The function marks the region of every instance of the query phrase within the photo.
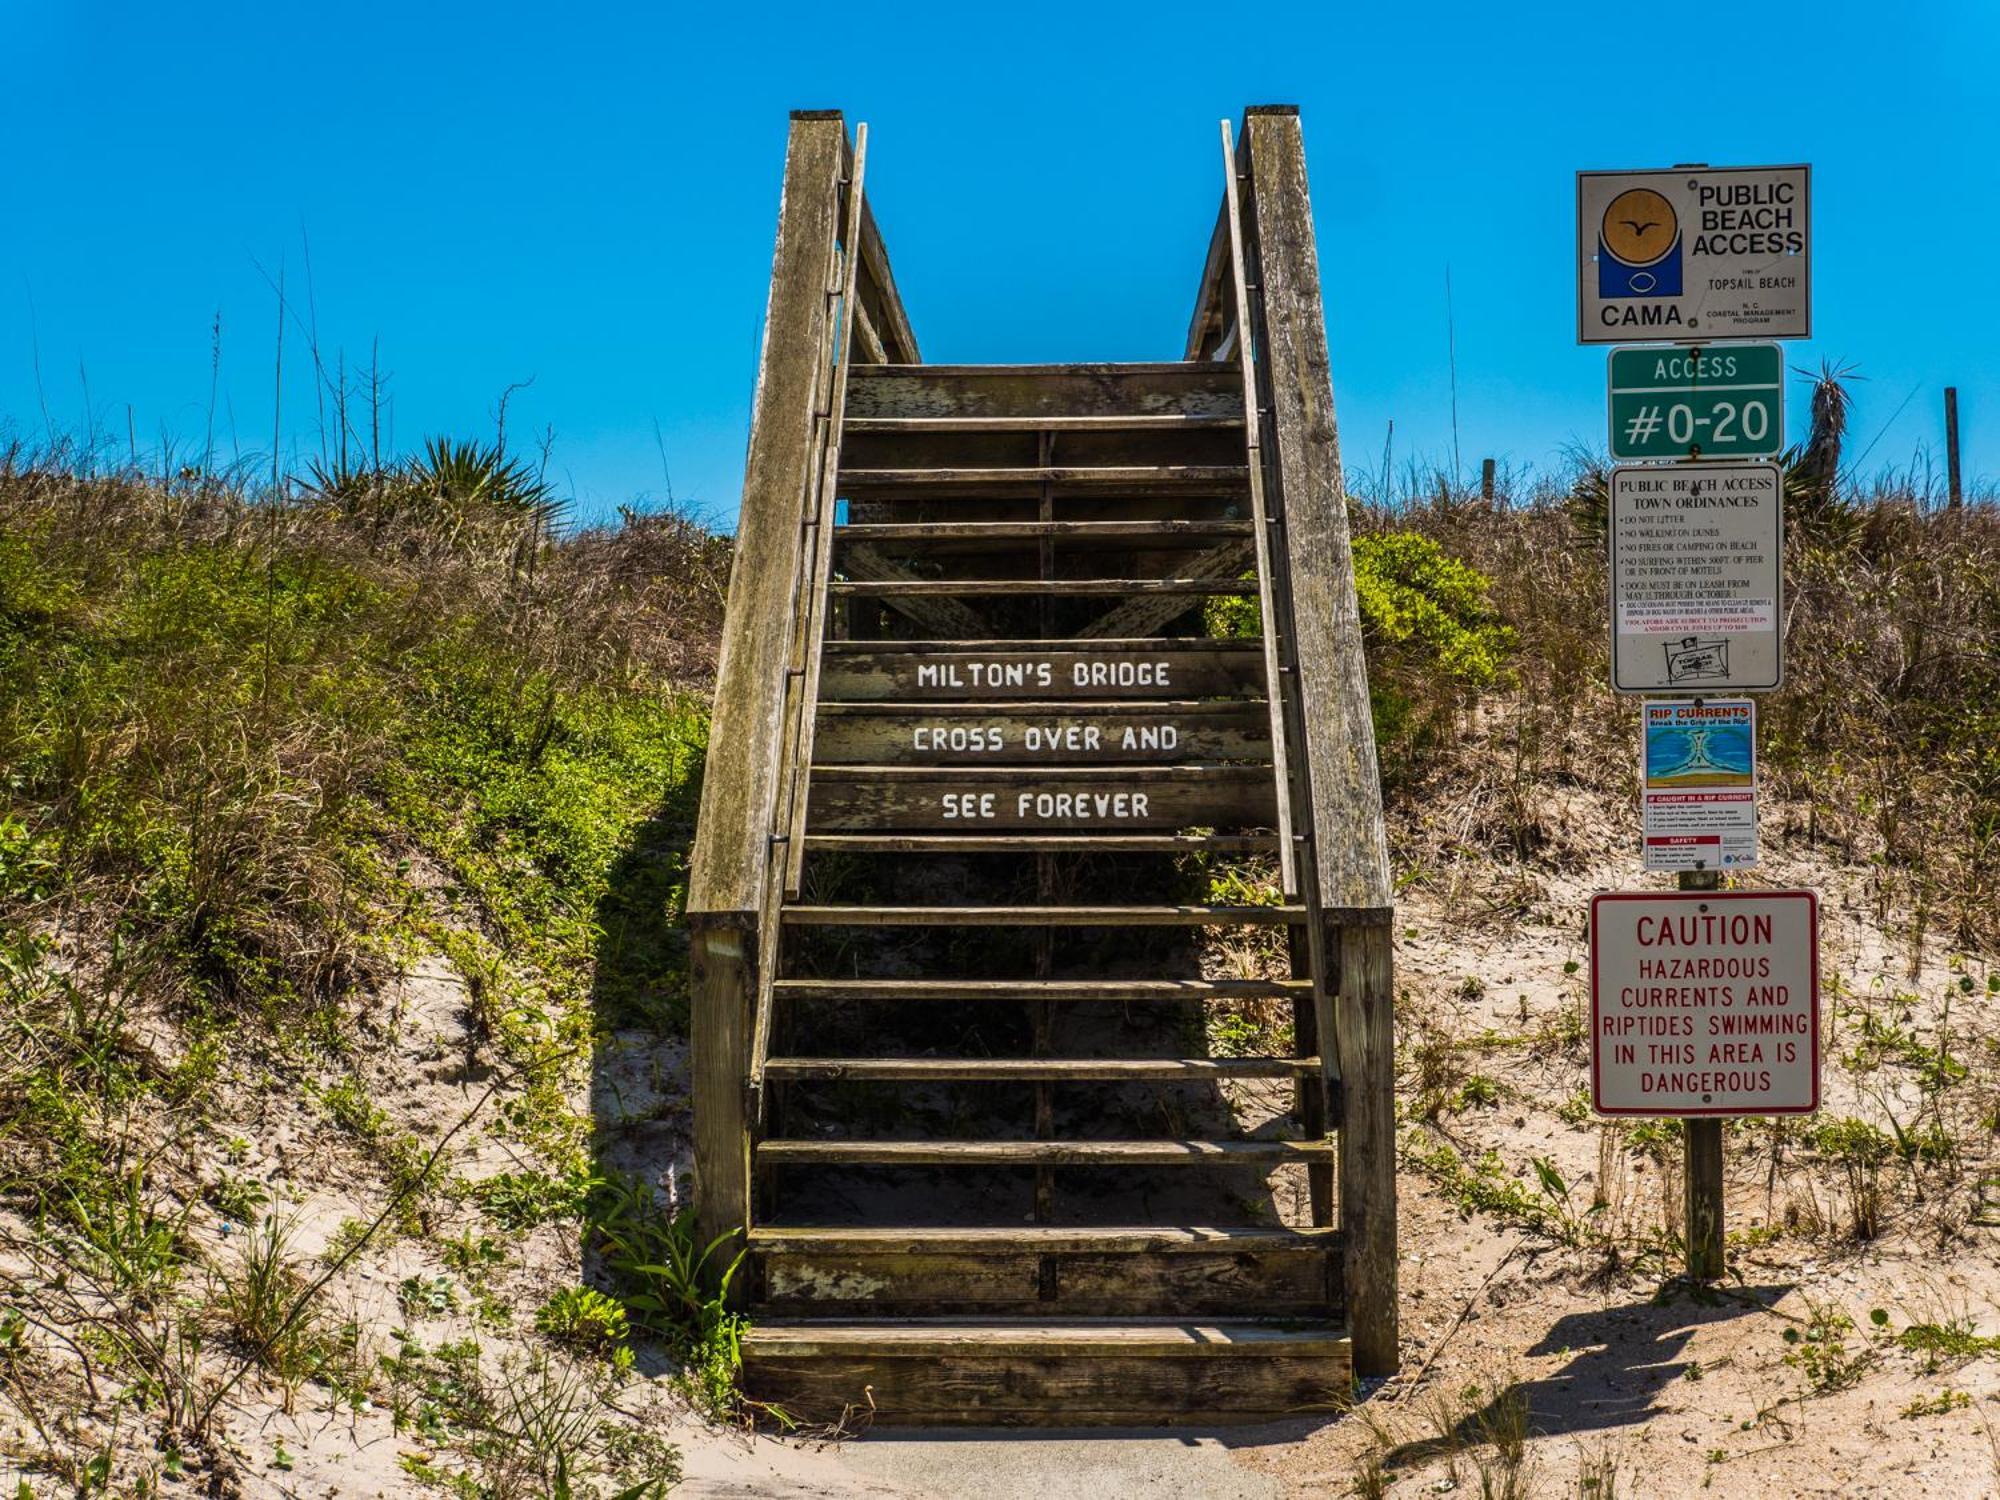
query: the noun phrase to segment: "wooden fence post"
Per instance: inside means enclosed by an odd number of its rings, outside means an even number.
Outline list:
[[[1962,507],[1962,498],[1957,391],[1955,387],[1945,387],[1944,406],[1948,478],[1948,506],[1955,510]]]
[[[1723,1120],[1712,1117],[1684,1117],[1684,1228],[1687,1247],[1687,1273],[1691,1280],[1710,1281],[1721,1278],[1725,1272],[1724,1233]],[[1704,869],[1682,872],[1677,881],[1680,890],[1709,891],[1721,889],[1720,871]]]

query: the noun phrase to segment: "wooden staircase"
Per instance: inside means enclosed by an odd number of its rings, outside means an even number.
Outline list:
[[[923,366],[865,198],[866,126],[851,147],[838,115],[795,114],[689,907],[695,942],[695,1091],[699,1209],[709,1232],[747,1235],[745,1392],[802,1420],[1049,1425],[1248,1421],[1337,1408],[1360,1374],[1394,1369],[1396,1340],[1389,884],[1296,112],[1251,110],[1240,150],[1224,124],[1224,193],[1183,361],[1159,364]],[[1214,1015],[1249,1009],[1289,1045],[1212,1047]],[[1242,861],[1268,874],[1274,899],[1208,900],[1217,878]],[[1216,937],[1245,957],[1217,978]]]

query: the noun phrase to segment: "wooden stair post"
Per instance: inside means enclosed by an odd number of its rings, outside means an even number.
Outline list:
[[[815,403],[828,316],[822,285],[833,255],[845,129],[838,112],[797,112],[792,116],[745,479],[710,726],[711,744],[730,747],[728,756],[711,756],[705,774],[686,905],[694,940],[691,1018],[698,1219],[705,1242],[749,1223],[747,1078],[759,962],[770,937],[771,839],[780,798],[787,695],[786,655],[801,557],[799,521],[812,469]]]
[[[1250,182],[1260,378],[1276,433],[1274,475],[1285,513],[1288,584],[1306,753],[1323,968],[1338,976],[1332,1041],[1339,1072],[1340,1197],[1344,1268],[1358,1372],[1385,1375],[1398,1368],[1393,1000],[1393,895],[1338,446],[1316,248],[1297,108],[1271,105],[1247,111],[1241,162]]]

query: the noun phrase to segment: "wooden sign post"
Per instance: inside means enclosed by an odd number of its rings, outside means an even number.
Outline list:
[[[1684,1229],[1687,1251],[1687,1274],[1691,1280],[1706,1281],[1720,1279],[1725,1271],[1725,1199],[1723,1165],[1723,1120],[1717,1117],[1691,1117],[1683,1119],[1684,1141]],[[1679,873],[1677,887],[1684,891],[1713,891],[1721,889],[1720,873],[1709,868]]]
[[[1730,1116],[1812,1113],[1819,1105],[1818,898],[1809,890],[1722,891],[1718,871],[1682,872],[1677,891],[1602,893],[1591,900],[1590,945],[1592,1104],[1603,1115],[1681,1118],[1685,1133],[1685,1225],[1689,1277],[1711,1281],[1724,1273],[1722,1120]]]
[[[1817,899],[1809,892],[1723,892],[1720,863],[1736,869],[1755,863],[1754,714],[1747,714],[1748,754],[1717,756],[1710,747],[1722,724],[1702,722],[1704,696],[1774,691],[1783,683],[1783,472],[1765,459],[1782,448],[1782,346],[1773,340],[1811,336],[1809,167],[1721,168],[1688,163],[1657,171],[1577,173],[1577,342],[1672,341],[1611,351],[1607,374],[1610,453],[1632,463],[1613,470],[1607,500],[1613,691],[1651,696],[1642,725],[1647,793],[1647,869],[1678,868],[1676,893],[1602,893],[1590,905],[1592,1100],[1599,1114],[1680,1117],[1684,1130],[1684,1214],[1688,1277],[1709,1282],[1725,1273],[1722,1118],[1734,1115],[1813,1111],[1818,1105]],[[1686,781],[1655,798],[1652,729],[1687,742],[1687,755],[1657,774]]]

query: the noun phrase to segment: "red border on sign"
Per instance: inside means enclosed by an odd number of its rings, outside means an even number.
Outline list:
[[[1602,1116],[1672,1118],[1705,1117],[1743,1117],[1784,1114],[1810,1114],[1819,1110],[1821,1089],[1820,1000],[1817,893],[1807,889],[1779,890],[1620,892],[1602,892],[1591,897],[1589,929],[1591,1012],[1591,1090],[1593,1111]],[[1812,1089],[1810,1104],[1779,1108],[1741,1109],[1725,1107],[1664,1110],[1625,1107],[1608,1108],[1601,1103],[1600,1035],[1598,1004],[1598,910],[1601,903],[1625,901],[1691,902],[1802,899],[1806,900],[1809,920],[1811,991],[1810,997]]]

